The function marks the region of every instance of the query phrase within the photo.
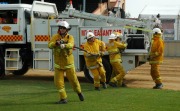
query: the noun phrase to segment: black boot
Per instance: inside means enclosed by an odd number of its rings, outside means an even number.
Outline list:
[[[78,94],[80,101],[84,101],[84,97],[82,93],[78,93]]]
[[[95,90],[100,91],[100,88],[99,87],[95,87]]]
[[[153,88],[154,89],[162,89],[163,88],[163,84],[161,82],[160,84],[156,84]]]
[[[109,85],[113,87],[117,87],[117,84],[113,83],[114,82],[109,82]]]
[[[102,83],[102,87],[105,89],[107,89],[107,85],[104,81],[104,83]]]
[[[67,104],[67,99],[62,99],[57,102],[55,103],[58,104]]]
[[[121,87],[127,87],[127,86],[123,81]]]

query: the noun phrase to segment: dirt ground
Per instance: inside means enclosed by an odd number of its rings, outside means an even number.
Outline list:
[[[164,86],[163,89],[176,90],[180,90],[180,58],[168,58],[166,57],[162,65],[160,65],[160,71],[161,77],[163,81]],[[150,75],[150,67],[149,63],[147,63],[140,66],[128,72],[125,77],[126,82],[128,86],[128,87],[145,88],[151,88],[155,85]]]
[[[160,67],[161,78],[162,78],[164,86],[163,89],[173,90],[177,90],[180,91],[180,58],[165,58],[164,62]],[[126,83],[128,87],[135,88],[150,88],[150,89],[155,85],[150,75],[150,65],[147,63],[146,63],[128,72],[125,77],[125,83]],[[25,75],[17,77],[15,77],[12,75],[8,75],[6,78],[31,79],[49,80],[52,80],[53,82],[53,72],[44,70],[29,70]],[[85,78],[83,72],[77,72],[77,76],[78,76],[80,82],[88,82]]]

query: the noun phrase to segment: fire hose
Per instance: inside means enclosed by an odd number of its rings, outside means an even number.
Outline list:
[[[76,46],[73,47],[80,50],[81,50],[93,56],[99,56],[99,54],[93,54],[89,52],[88,51]]]

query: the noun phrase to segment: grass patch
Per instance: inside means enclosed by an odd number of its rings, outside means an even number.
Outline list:
[[[114,88],[108,87],[108,89],[101,89],[101,91],[95,91],[92,83],[81,83],[82,90],[85,97],[85,101],[83,102],[79,101],[77,94],[73,91],[68,81],[66,84],[66,89],[68,97],[68,104],[62,105],[54,104],[58,99],[58,95],[55,87],[53,81],[35,80],[0,80],[0,110],[3,111],[158,111],[178,111],[180,103],[180,91],[164,90],[159,90],[136,88]]]

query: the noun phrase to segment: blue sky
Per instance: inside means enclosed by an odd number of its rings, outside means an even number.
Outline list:
[[[180,6],[180,0],[126,0],[126,12],[129,12],[130,13],[132,18],[137,18],[139,14],[140,12],[141,14],[141,12],[145,6],[150,5],[157,5],[155,6],[160,5],[175,5],[179,4],[179,8]]]

